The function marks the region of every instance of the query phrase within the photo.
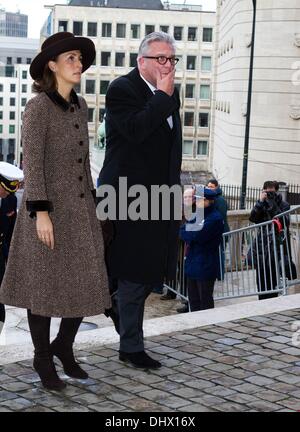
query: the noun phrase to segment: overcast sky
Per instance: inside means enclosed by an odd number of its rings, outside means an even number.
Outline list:
[[[43,5],[63,4],[67,4],[69,0],[4,0],[0,0],[0,6],[8,11],[15,12],[19,9],[21,13],[27,14],[29,17],[29,26],[28,37],[33,38],[39,38],[40,30],[46,19],[49,13],[49,10],[45,9]],[[186,0],[187,4],[203,4],[203,10],[216,10],[216,0]],[[183,0],[170,0],[170,3],[183,3]]]

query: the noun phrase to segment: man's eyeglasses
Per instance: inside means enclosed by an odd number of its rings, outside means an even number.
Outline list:
[[[169,60],[172,66],[173,66],[177,64],[179,60],[179,59],[174,57],[156,56],[143,56],[143,58],[151,59],[155,59],[160,65],[165,65]]]

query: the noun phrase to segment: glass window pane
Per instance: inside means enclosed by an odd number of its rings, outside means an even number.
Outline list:
[[[131,32],[130,37],[133,39],[139,39],[140,37],[140,25],[134,24],[132,24],[131,27]]]
[[[197,155],[202,156],[206,156],[208,153],[208,142],[206,141],[198,141],[197,146]]]
[[[185,155],[192,156],[193,154],[193,141],[185,140],[183,143],[183,154]]]
[[[22,79],[27,79],[27,71],[22,71]]]
[[[24,107],[26,106],[27,100],[26,98],[22,98],[21,101],[21,106]]]
[[[199,116],[199,126],[205,128],[207,128],[209,124],[209,114],[207,113],[200,113]]]
[[[88,122],[94,122],[94,113],[95,109],[93,108],[88,108]]]
[[[183,31],[183,27],[175,26],[174,29],[174,39],[177,40],[182,40]]]
[[[195,70],[196,68],[196,56],[187,56],[187,64],[186,66],[187,70]]]
[[[147,35],[154,32],[155,30],[155,26],[153,25],[146,25],[145,28],[145,35]]]
[[[61,32],[63,31],[64,32],[68,31],[68,22],[63,20],[64,21],[60,20],[58,24],[58,31]]]
[[[210,98],[210,85],[206,85],[202,84],[204,85],[200,85],[200,99],[209,100]]]
[[[15,98],[10,98],[10,106],[15,106]]]
[[[109,81],[107,80],[101,80],[100,83],[100,93],[101,95],[105,95],[107,91],[109,85]]]
[[[161,27],[160,25],[160,31],[163,32],[168,33],[169,31],[169,26],[162,25]]]
[[[10,120],[15,120],[15,112],[14,111],[10,111],[10,117],[9,115]]]
[[[88,22],[88,26],[87,35],[90,37],[96,37],[97,35],[97,23],[95,22]]]
[[[124,67],[125,65],[125,53],[116,53],[115,58],[115,66],[118,67]]]
[[[15,84],[11,84],[10,87],[10,91],[11,93],[15,93],[16,91],[16,85]]]
[[[100,108],[99,113],[99,122],[102,123],[104,118],[105,113],[105,109],[104,108]]]
[[[86,94],[95,94],[95,80],[86,80]]]
[[[111,53],[109,52],[101,52],[101,66],[110,66],[111,64]]]
[[[112,35],[112,24],[110,23],[103,23],[102,26],[102,37],[111,37]]]
[[[213,30],[212,28],[203,28],[203,42],[212,42]]]
[[[117,23],[116,37],[119,38],[126,38],[126,24],[123,24]]]
[[[185,97],[188,98],[194,98],[195,96],[195,85],[193,84],[186,84],[186,90]]]
[[[77,36],[82,36],[83,30],[83,22],[79,21],[74,21],[73,24],[73,34]]]
[[[197,27],[189,27],[188,30],[188,41],[196,41],[197,39]]]
[[[22,93],[26,93],[27,91],[27,85],[26,84],[22,84]]]
[[[185,112],[184,119],[184,126],[194,126],[194,113],[192,112]]]
[[[15,133],[15,126],[13,125],[9,125],[9,133],[11,134]]]
[[[137,60],[138,54],[136,53],[130,53],[130,67],[136,67],[137,65]]]
[[[203,56],[201,60],[201,70],[206,72],[210,72],[212,67],[212,63],[211,65],[212,60],[211,57],[207,57]]]

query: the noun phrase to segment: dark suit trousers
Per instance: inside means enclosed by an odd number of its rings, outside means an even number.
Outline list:
[[[4,275],[5,269],[5,259],[3,255],[2,250],[0,250],[0,286]],[[0,303],[0,322],[4,323],[5,319],[5,309],[4,305]],[[1,244],[0,247],[1,248],[2,248]]]
[[[120,323],[120,351],[131,353],[142,351],[144,350],[143,325],[144,309],[145,301],[150,294],[153,288],[153,284],[140,284],[124,280],[118,280],[117,300]]]
[[[187,278],[188,289],[188,293],[190,308],[191,312],[196,311],[209,309],[214,307],[213,293],[215,280],[207,281],[194,280]]]

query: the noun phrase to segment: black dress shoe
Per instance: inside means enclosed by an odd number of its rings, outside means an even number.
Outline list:
[[[161,367],[161,363],[147,355],[145,351],[130,353],[119,351],[119,359],[124,362],[128,362],[130,363],[137,368],[150,369],[157,369]]]

